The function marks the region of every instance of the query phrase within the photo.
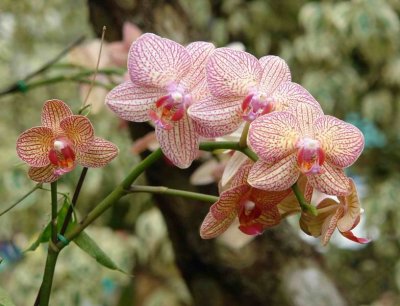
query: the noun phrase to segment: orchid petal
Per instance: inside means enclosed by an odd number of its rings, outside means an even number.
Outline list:
[[[189,167],[198,154],[199,138],[197,134],[192,120],[186,115],[181,120],[174,122],[172,128],[167,130],[157,126],[156,129],[156,135],[162,150],[166,157],[171,160],[172,163],[178,167],[183,169]]]
[[[269,163],[274,163],[289,155],[294,152],[296,148],[295,146],[297,141],[300,136],[297,120],[292,114],[285,112],[276,112],[260,117],[253,121],[250,126],[248,139],[251,147],[264,162]]]
[[[279,213],[280,213],[282,218],[284,218],[292,214],[296,213],[301,212],[301,209],[298,201],[293,191],[289,190],[288,191],[288,195],[278,204]],[[298,178],[297,184],[306,201],[310,202],[312,194],[312,186],[311,188],[311,195],[306,193],[310,191],[308,188],[309,184],[307,183],[307,179],[305,175],[300,175],[299,180]]]
[[[291,75],[290,70],[286,62],[281,58],[277,56],[268,55],[270,56],[265,56],[259,59],[259,62],[261,66],[262,72],[260,82],[260,89],[270,95],[276,90],[278,86],[284,82],[288,82],[291,81]]]
[[[343,207],[339,206],[335,213],[328,216],[324,221],[321,228],[321,242],[323,246],[327,245],[332,235],[336,228],[338,220],[342,215],[343,213]]]
[[[285,82],[280,84],[276,89],[273,94],[274,108],[275,111],[283,111],[289,108],[293,107],[298,104],[306,104],[314,107],[318,109],[322,112],[321,106],[309,92],[305,88],[298,84],[293,82]]]
[[[255,163],[251,169],[249,174],[248,181],[250,185],[256,188],[265,190],[270,191],[281,191],[289,189],[297,180],[299,178],[300,172],[297,167],[296,156],[295,154],[292,154],[273,164],[267,164],[260,160]]]
[[[68,139],[72,141],[75,148],[79,150],[85,147],[90,145],[94,138],[94,132],[93,127],[90,121],[87,117],[79,115],[74,115],[66,118],[61,121],[60,124],[61,129],[64,131],[65,135]]]
[[[59,175],[55,174],[55,170],[53,165],[49,163],[49,165],[42,167],[30,167],[28,172],[28,176],[33,180],[40,183],[50,183],[56,181],[59,177]]]
[[[330,162],[326,162],[321,166],[323,174],[312,174],[308,175],[308,181],[313,187],[326,194],[339,196],[344,195],[348,195],[349,193],[350,185],[349,180],[344,173],[345,172],[341,169],[333,166],[328,163]]]
[[[236,173],[235,173],[233,178],[231,182],[231,186],[233,186],[233,187],[245,184],[248,185],[247,179],[251,168],[253,166],[254,162],[248,159],[248,158],[244,160],[244,161]]]
[[[134,84],[129,81],[127,81],[112,89],[106,97],[106,103],[110,109],[118,115],[122,119],[135,122],[144,122],[149,120],[148,111],[155,108],[155,104],[158,99],[167,93],[167,91],[153,87],[145,87]]]
[[[337,226],[340,232],[345,232],[349,231],[354,227],[356,223],[359,219],[361,211],[359,200],[355,186],[354,181],[350,179],[351,193],[347,197],[340,198],[341,202],[345,201],[344,205],[346,205],[346,209],[345,213],[338,221]]]
[[[163,38],[151,33],[146,33],[137,39],[132,45],[129,51],[128,60],[128,71],[132,82],[144,86],[164,88],[172,83],[180,81],[190,70],[191,64],[191,59],[189,54],[183,46],[171,40]]]
[[[18,137],[16,145],[17,151],[18,156],[24,161],[31,166],[36,167],[42,167],[47,165],[51,162],[48,157],[49,152],[52,146],[52,142],[54,138],[54,135],[52,129],[48,127],[34,127],[24,132]]]
[[[360,155],[364,147],[364,137],[360,130],[354,126],[341,120],[331,116],[324,116],[315,121],[315,127],[316,139],[320,141],[327,158],[335,166],[343,168],[347,167],[354,163]]]
[[[248,95],[251,90],[257,88],[261,77],[261,67],[258,60],[252,55],[246,52],[227,48],[218,48],[210,57],[206,68],[207,74],[207,80],[209,89],[212,95],[222,98],[241,97]]]
[[[85,167],[89,167],[93,168],[102,167],[109,163],[113,159],[118,155],[118,148],[112,143],[99,137],[95,137],[91,145],[79,151],[77,155],[77,160],[79,164]]]
[[[206,68],[207,61],[209,57],[215,49],[215,47],[212,43],[202,42],[194,42],[185,47],[187,51],[191,57],[192,61],[192,65],[190,71],[181,81],[181,83],[186,90],[196,96],[195,99],[200,99],[202,94],[207,93]]]
[[[246,161],[248,161],[248,157],[244,154],[239,151],[235,151],[233,155],[231,156],[226,165],[221,179],[221,187],[224,189],[228,183],[231,183],[233,178],[237,176],[236,175],[239,171],[239,170]],[[247,180],[247,176],[245,180],[246,181],[242,181],[243,185]]]
[[[203,239],[208,239],[213,238],[221,234],[228,228],[235,218],[237,216],[240,199],[250,188],[246,185],[242,185],[234,188],[229,189],[221,193],[219,200],[214,204],[210,207],[210,211],[207,215],[202,224],[200,230],[200,234]]]
[[[264,208],[261,214],[255,221],[258,223],[262,224],[264,227],[264,229],[275,226],[276,225],[280,223],[281,219],[278,208],[275,206],[269,206],[267,210]]]
[[[289,189],[281,191],[267,191],[255,188],[253,188],[251,194],[251,199],[260,206],[264,210],[270,210],[271,208],[276,206],[290,194],[291,190],[292,189]]]
[[[73,115],[73,114],[69,106],[61,100],[54,99],[46,101],[43,107],[41,116],[41,120],[42,126],[50,128],[55,131],[58,131],[60,128],[60,122],[65,118]]]
[[[218,137],[230,134],[238,128],[242,122],[242,111],[240,105],[240,101],[234,98],[228,99],[217,99],[209,95],[207,98],[192,105],[188,110],[188,115],[195,121],[197,133],[204,137],[211,138]]]
[[[343,236],[350,240],[361,244],[365,244],[371,242],[371,239],[365,238],[356,237],[351,231],[346,231],[348,232],[340,232]]]
[[[296,117],[301,135],[313,138],[314,136],[314,122],[323,115],[322,109],[313,106],[309,104],[303,103],[298,103],[294,105],[286,110],[284,111],[290,113]]]

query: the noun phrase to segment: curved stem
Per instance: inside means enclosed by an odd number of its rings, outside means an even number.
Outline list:
[[[308,203],[307,202],[304,198],[304,197],[299,188],[297,183],[296,183],[291,187],[299,203],[302,210],[302,211],[311,213],[312,215],[317,216],[318,214],[317,208],[314,206]]]
[[[239,146],[243,148],[246,148],[247,146],[247,138],[250,124],[251,123],[247,121],[243,129],[239,142]]]
[[[142,186],[134,185],[134,186],[129,187],[128,192],[133,193],[143,192],[157,194],[164,194],[173,196],[177,196],[201,201],[213,203],[217,201],[219,197],[215,196],[193,192],[181,190],[169,188],[164,186]]]
[[[136,179],[149,167],[160,158],[162,157],[161,148],[153,152],[132,169],[128,176],[102,201],[75,227],[66,233],[65,238],[70,241],[71,241],[76,237],[88,226],[109,208],[113,205],[122,197],[127,194],[127,190]],[[61,250],[65,245],[59,242],[56,247]]]
[[[248,156],[251,160],[256,161],[258,160],[258,156],[252,150],[247,147],[241,147],[238,142],[223,141],[221,142],[204,142],[200,144],[200,150],[207,151],[212,151],[222,149],[227,150],[227,149],[239,151]]]
[[[0,217],[1,216],[5,214],[16,206],[25,199],[31,194],[38,189],[41,189],[42,185],[42,183],[38,183],[28,192],[15,202],[3,211],[0,213]]]

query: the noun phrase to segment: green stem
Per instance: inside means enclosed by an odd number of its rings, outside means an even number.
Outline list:
[[[15,202],[3,211],[0,213],[0,217],[1,216],[5,214],[16,206],[25,199],[31,194],[38,189],[41,189],[42,185],[42,183],[38,183],[28,192]]]
[[[247,139],[250,123],[251,122],[246,122],[241,135],[239,142],[239,146],[243,148],[247,148]]]
[[[135,186],[131,186],[131,187],[128,191],[132,193],[145,192],[145,193],[162,194],[174,196],[177,196],[201,201],[213,203],[217,201],[218,197],[210,195],[199,193],[174,189],[163,186],[143,186],[133,185]]]
[[[223,141],[221,142],[204,142],[200,144],[200,150],[207,151],[212,151],[222,149],[228,150],[227,149],[239,151],[248,156],[251,160],[256,161],[258,160],[258,156],[252,150],[247,147],[241,147],[238,142]]]
[[[56,264],[58,256],[59,253],[55,251],[49,246],[48,248],[48,252],[45,266],[45,270],[43,279],[41,287],[39,293],[39,298],[36,300],[35,305],[46,306],[50,305],[49,304],[50,295],[52,286],[55,269]]]
[[[317,216],[318,214],[317,208],[314,206],[306,202],[303,195],[300,190],[297,183],[296,183],[291,187],[299,203],[302,210],[302,211],[311,213],[312,215]]]
[[[58,252],[52,248],[51,243],[55,244],[57,241],[57,223],[56,225],[57,217],[57,181],[51,183],[51,241],[49,241],[47,257],[45,267],[45,269],[41,286],[39,290],[38,296],[35,302],[35,305],[48,306],[49,302],[55,269],[56,264],[58,256]]]
[[[76,237],[88,226],[109,208],[113,205],[122,197],[127,194],[127,190],[132,184],[145,170],[162,157],[161,148],[153,152],[132,169],[129,175],[102,201],[75,227],[66,233],[65,238],[70,241],[71,241]],[[61,250],[65,245],[60,242],[57,244],[57,248]]]
[[[52,239],[53,243],[56,243],[57,241],[57,181],[55,181],[51,183],[51,225]]]
[[[76,207],[77,201],[87,173],[88,169],[87,167],[83,167],[80,177],[78,182],[70,205],[65,218],[63,222],[63,224],[60,231],[60,235],[64,235],[71,220],[74,209]]]

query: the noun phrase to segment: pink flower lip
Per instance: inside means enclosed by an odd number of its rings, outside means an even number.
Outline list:
[[[48,156],[51,163],[55,166],[54,172],[59,175],[69,172],[75,168],[76,164],[75,159],[76,161],[76,156],[72,142],[68,138],[64,137],[58,137],[53,141],[53,145],[50,151]]]
[[[321,167],[325,160],[325,154],[319,142],[319,141],[313,139],[308,137],[304,137],[299,139],[296,145],[298,149],[297,156],[297,163],[300,170],[303,174],[322,174],[323,170]]]
[[[254,92],[246,96],[242,103],[241,108],[243,113],[242,116],[243,119],[250,122],[262,115],[269,113],[273,110],[273,99],[269,96],[263,93],[258,92]]]

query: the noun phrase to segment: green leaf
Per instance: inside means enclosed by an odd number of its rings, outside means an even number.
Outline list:
[[[42,243],[46,243],[50,240],[51,234],[51,226],[50,221],[45,228],[43,230],[39,236],[24,252],[33,251],[35,251],[40,244]],[[58,213],[57,218],[57,231],[58,233],[61,229],[62,225],[70,205],[70,201],[68,197],[64,197],[64,202]]]
[[[114,262],[98,245],[89,235],[82,231],[73,241],[77,246],[103,266],[109,268],[109,269],[118,271],[128,275],[127,273],[117,266]]]
[[[15,305],[11,300],[8,294],[4,289],[0,288],[0,306],[15,306]]]

